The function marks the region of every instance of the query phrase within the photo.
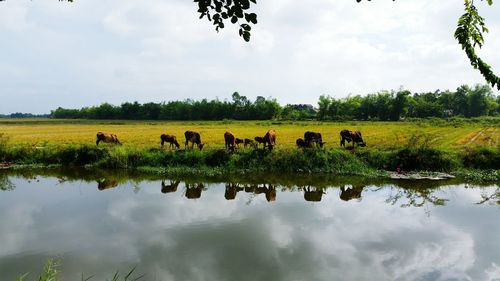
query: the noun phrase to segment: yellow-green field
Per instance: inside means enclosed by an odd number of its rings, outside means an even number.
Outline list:
[[[207,148],[220,148],[224,146],[223,133],[230,130],[238,138],[252,138],[264,135],[268,129],[275,129],[277,133],[277,148],[293,147],[297,138],[302,137],[305,130],[321,132],[327,147],[339,147],[339,132],[343,129],[360,130],[369,147],[387,147],[407,144],[410,137],[417,135],[428,140],[431,146],[441,148],[457,149],[469,145],[476,145],[499,146],[499,123],[491,125],[471,124],[463,124],[459,126],[434,126],[430,123],[422,122],[326,122],[304,121],[299,122],[283,121],[274,122],[270,121],[197,121],[175,122],[147,121],[109,121],[30,119],[26,120],[14,119],[1,119],[0,124],[0,132],[8,136],[10,144],[41,146],[52,145],[79,144],[91,144],[95,142],[96,133],[100,131],[115,133],[125,146],[131,146],[140,148],[149,147],[158,147],[160,142],[159,136],[163,133],[173,134],[177,136],[182,147],[184,140],[183,132],[187,130],[193,130],[201,133],[202,141],[207,143]]]

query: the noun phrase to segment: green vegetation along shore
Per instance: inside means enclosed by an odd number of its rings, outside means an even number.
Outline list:
[[[500,152],[498,148],[481,146],[459,151],[451,151],[423,146],[409,146],[391,150],[363,149],[348,150],[338,149],[279,149],[271,151],[260,149],[244,149],[231,153],[223,149],[203,150],[165,150],[157,148],[132,148],[116,146],[98,147],[91,145],[73,145],[62,147],[36,148],[24,147],[0,147],[0,159],[4,166],[17,165],[46,165],[81,166],[112,169],[136,169],[151,170],[172,175],[243,173],[327,173],[339,175],[353,175],[376,176],[387,175],[386,171],[394,171],[398,165],[405,171],[430,171],[449,172],[467,177],[473,174],[477,176],[477,172],[471,173],[466,171],[483,170],[480,176],[488,180],[500,180]]]

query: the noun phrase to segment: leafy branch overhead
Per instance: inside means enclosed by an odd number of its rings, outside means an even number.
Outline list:
[[[257,24],[257,16],[255,13],[247,12],[250,8],[252,3],[256,4],[256,0],[193,0],[198,3],[198,13],[200,13],[200,19],[206,16],[209,21],[213,21],[217,31],[225,27],[224,22],[228,19],[233,25],[243,21],[247,23],[240,23],[239,34],[247,43],[250,39],[251,33],[250,34],[251,28],[250,24]]]
[[[458,26],[455,32],[455,37],[467,55],[472,65],[475,69],[478,69],[488,83],[500,90],[500,77],[496,76],[489,65],[479,57],[476,55],[475,48],[477,45],[480,49],[484,43],[483,33],[489,32],[485,25],[484,18],[480,16],[474,4],[473,0],[465,0],[465,13],[458,19]],[[489,5],[493,5],[493,0],[486,0]]]

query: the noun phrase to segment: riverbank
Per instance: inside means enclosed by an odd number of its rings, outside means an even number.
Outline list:
[[[241,149],[234,152],[229,152],[223,149],[191,150],[168,150],[156,148],[135,148],[120,146],[71,145],[67,146],[33,147],[24,146],[4,147],[0,149],[0,160],[6,167],[39,166],[49,166],[80,167],[110,169],[132,169],[169,176],[178,176],[240,174],[326,174],[350,176],[355,175],[369,177],[387,177],[399,167],[402,172],[425,171],[450,173],[465,179],[492,181],[500,181],[500,153],[498,148],[478,146],[457,151],[453,151],[422,146],[409,146],[391,149],[357,148],[353,150],[339,149],[278,149],[271,151],[260,149]]]

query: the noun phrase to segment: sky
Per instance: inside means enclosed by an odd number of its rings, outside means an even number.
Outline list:
[[[106,102],[117,105],[127,101],[152,102],[191,99],[229,99],[235,90],[251,99],[260,96],[276,98],[280,103],[307,103],[316,105],[320,95],[339,97],[358,94],[364,95],[382,90],[405,88],[415,92],[454,89],[463,84],[485,83],[483,77],[473,68],[453,37],[458,17],[463,13],[463,1],[455,0],[382,0],[367,2],[325,0],[303,1],[281,0],[259,1],[254,10],[258,15],[258,24],[253,27],[251,40],[248,44],[239,36],[236,26],[229,26],[217,33],[209,21],[198,19],[196,2],[184,0],[151,0],[147,1],[125,0],[77,0],[73,3],[45,0],[7,0],[0,3],[0,31],[1,39],[0,66],[0,115],[15,112],[48,113],[57,107],[74,108],[96,105]],[[478,53],[500,74],[500,2],[488,7],[483,1],[476,3],[491,32],[485,36],[486,45]]]

